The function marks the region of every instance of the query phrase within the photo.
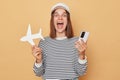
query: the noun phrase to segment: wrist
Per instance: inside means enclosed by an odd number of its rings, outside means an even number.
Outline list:
[[[79,57],[82,61],[83,60],[85,59],[85,54],[80,54]]]
[[[36,63],[41,63],[41,60],[37,59],[36,58]]]

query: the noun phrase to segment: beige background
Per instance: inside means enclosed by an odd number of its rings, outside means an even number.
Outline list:
[[[21,42],[20,43],[20,38],[26,34],[28,24],[30,23],[32,28],[32,33],[37,33],[41,27],[43,31],[43,35],[46,36],[49,34],[49,29],[50,11],[51,7],[57,2],[63,2],[67,4],[70,8],[71,12],[71,18],[73,23],[75,35],[79,36],[80,31],[85,30],[90,32],[90,34],[88,44],[88,48],[86,53],[88,58],[88,67],[87,74],[79,79],[82,80],[120,80],[120,74],[119,76],[120,70],[120,18],[120,0],[58,0],[7,0],[0,0],[0,80],[40,80],[40,78],[35,76],[32,70],[34,59],[32,55],[31,54],[31,45],[26,42],[27,43]],[[39,40],[35,40],[36,45],[37,45]]]

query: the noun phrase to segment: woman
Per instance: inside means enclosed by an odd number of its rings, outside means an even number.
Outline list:
[[[70,18],[70,14],[69,7],[66,5],[62,3],[57,3],[59,4],[54,5],[51,10],[50,30],[50,37],[45,37],[45,40],[41,40],[38,46],[39,47],[35,46],[32,47],[33,55],[35,57],[36,61],[33,68],[34,68],[34,71],[37,76],[43,76],[41,77],[45,80],[78,80],[78,77],[84,75],[86,71],[87,65],[87,61],[85,55],[86,47],[87,47],[86,43],[83,42],[83,40],[78,40],[78,38],[76,37],[74,37],[73,33],[72,26]]]

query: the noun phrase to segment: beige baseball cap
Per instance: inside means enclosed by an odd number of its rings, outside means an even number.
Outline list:
[[[55,9],[60,8],[62,8],[66,10],[70,13],[70,9],[69,8],[66,4],[62,3],[58,3],[54,5],[51,9],[51,14]]]

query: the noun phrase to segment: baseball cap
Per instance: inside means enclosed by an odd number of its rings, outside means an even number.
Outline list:
[[[70,13],[70,9],[69,8],[66,4],[62,3],[58,3],[54,5],[51,9],[51,14],[55,9],[62,8],[66,10]]]

